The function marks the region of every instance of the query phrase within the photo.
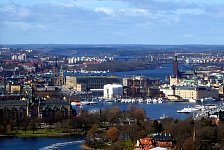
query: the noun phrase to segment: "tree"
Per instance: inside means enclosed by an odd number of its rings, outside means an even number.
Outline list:
[[[119,119],[121,115],[120,116],[121,112],[121,111],[119,107],[113,107],[104,113],[106,113],[106,115],[107,119],[110,124],[112,125],[119,122]]]
[[[30,127],[32,130],[34,135],[34,132],[37,126],[38,123],[39,125],[39,118],[37,117],[33,117],[34,118],[31,118],[30,123]]]
[[[95,124],[93,125],[92,126],[88,132],[87,133],[87,137],[94,137],[96,132],[98,131],[98,125]]]
[[[136,121],[140,121],[140,122],[144,121],[145,117],[146,119],[146,114],[143,108],[140,108],[132,106],[129,108],[129,111],[132,118],[133,116],[133,118],[138,120]]]
[[[119,131],[116,127],[113,127],[109,128],[107,132],[107,136],[110,140],[110,141],[114,143],[114,142],[118,140],[119,135]]]
[[[154,133],[160,133],[164,130],[163,129],[162,123],[161,123],[156,120],[155,119],[152,125],[153,129],[154,129]]]

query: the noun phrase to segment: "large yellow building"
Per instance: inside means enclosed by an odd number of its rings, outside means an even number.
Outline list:
[[[218,98],[219,96],[219,91],[217,89],[213,89],[208,87],[199,87],[183,86],[178,86],[174,88],[169,87],[171,88],[163,88],[159,89],[167,96],[172,95],[180,96],[183,99],[191,99],[198,100],[204,98],[210,97],[214,98]]]
[[[69,88],[73,88],[74,90],[87,89],[103,89],[104,85],[109,84],[120,84],[122,83],[122,79],[118,77],[112,76],[75,76],[66,76],[66,86]],[[83,88],[84,87],[86,88]]]
[[[20,93],[21,91],[21,85],[13,84],[9,84],[9,82],[6,86],[6,91],[10,93]]]

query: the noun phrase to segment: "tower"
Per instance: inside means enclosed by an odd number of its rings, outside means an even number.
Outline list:
[[[177,79],[179,74],[178,65],[177,56],[174,56],[173,65],[173,74]]]
[[[58,58],[56,57],[54,69],[54,76],[57,77],[58,75]]]

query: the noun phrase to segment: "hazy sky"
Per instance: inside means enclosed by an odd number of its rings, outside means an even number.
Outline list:
[[[224,44],[224,0],[0,0],[0,44],[25,44],[29,43],[38,44],[106,44]]]

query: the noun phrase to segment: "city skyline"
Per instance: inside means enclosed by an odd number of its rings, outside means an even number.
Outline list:
[[[25,0],[1,0],[0,5],[0,36],[0,44],[166,44],[170,45],[189,44],[223,44],[224,39],[223,34],[224,29],[223,24],[224,12],[223,14],[224,2],[220,0],[215,2],[207,0],[207,1],[200,0],[196,2],[192,0],[185,1],[179,0],[144,0],[140,1],[136,0],[61,0],[53,1],[35,0],[31,1]]]

